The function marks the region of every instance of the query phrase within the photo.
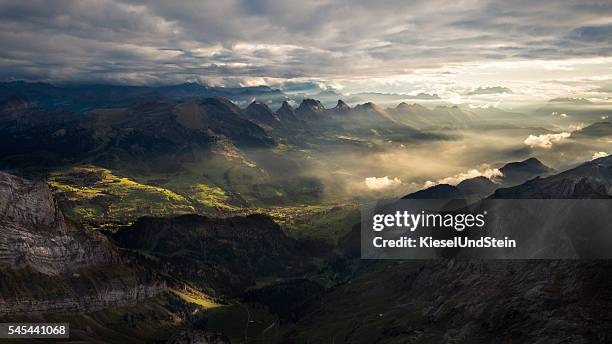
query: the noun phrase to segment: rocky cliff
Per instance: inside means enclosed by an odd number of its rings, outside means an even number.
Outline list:
[[[87,232],[79,228],[65,219],[46,184],[28,181],[0,171],[0,265],[6,265],[12,268],[20,268],[29,267],[34,270],[48,274],[55,274],[85,266],[106,263],[117,263],[119,258],[116,252],[102,235],[94,232]]]
[[[2,283],[0,290],[0,314],[72,312],[86,312],[111,306],[127,304],[153,296],[163,290],[163,284],[158,282],[142,269],[130,267],[110,242],[101,234],[85,230],[65,218],[46,184],[28,181],[0,171],[0,279]]]

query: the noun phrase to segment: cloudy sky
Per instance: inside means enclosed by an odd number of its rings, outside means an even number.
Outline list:
[[[612,4],[609,0],[593,1],[513,1],[453,0],[398,1],[268,0],[181,1],[61,0],[0,0],[0,80],[24,79],[55,82],[83,82],[135,84],[169,84],[189,81],[228,86],[265,84],[286,89],[333,88],[347,94],[366,91],[409,94],[436,93],[449,100],[459,102],[474,98],[495,101],[579,96],[606,102],[612,95]]]

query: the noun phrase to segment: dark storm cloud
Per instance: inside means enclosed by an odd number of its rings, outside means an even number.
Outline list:
[[[451,63],[520,59],[559,59],[611,55],[612,5],[609,1],[458,1],[368,1],[288,0],[168,1],[88,0],[82,1],[0,0],[0,77],[56,81],[74,81],[138,83],[172,83],[185,81],[224,82],[229,78],[238,83],[248,83],[259,78],[309,78],[333,80],[405,74],[419,68],[432,68]]]

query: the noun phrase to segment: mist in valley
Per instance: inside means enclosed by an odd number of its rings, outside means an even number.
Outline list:
[[[399,197],[438,184],[456,185],[463,180],[483,176],[495,182],[501,175],[499,168],[508,163],[525,160],[534,157],[555,170],[562,171],[612,152],[612,137],[606,136],[595,137],[583,134],[582,129],[597,121],[595,116],[586,117],[583,121],[555,115],[543,116],[533,115],[531,121],[523,120],[521,126],[508,124],[512,119],[497,118],[499,123],[479,123],[472,127],[456,128],[428,128],[427,132],[443,137],[439,139],[408,140],[397,142],[381,137],[371,137],[355,144],[322,144],[310,149],[298,149],[299,159],[294,152],[285,154],[286,160],[276,158],[264,165],[280,180],[287,180],[297,176],[314,179],[321,183],[323,190],[320,201],[327,202],[350,201],[387,197]],[[266,156],[265,152],[246,151],[248,155],[259,161]]]

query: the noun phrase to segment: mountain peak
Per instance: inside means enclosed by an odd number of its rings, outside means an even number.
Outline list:
[[[310,98],[306,98],[304,99],[303,99],[298,109],[303,108],[307,108],[315,110],[315,109],[321,111],[325,110],[325,109],[321,102],[318,100]]]
[[[405,102],[400,102],[395,108],[396,110],[405,111],[425,110],[427,110],[425,107],[419,104],[415,103],[409,104]]]
[[[420,190],[405,196],[401,199],[460,199],[464,198],[463,193],[455,186],[447,184],[439,184],[423,190]]]
[[[289,103],[288,101],[283,101],[281,106],[276,112],[277,117],[283,122],[293,122],[298,121],[293,108]]]
[[[536,176],[546,176],[554,172],[555,170],[545,165],[535,157],[532,157],[522,161],[508,163],[499,169],[503,175],[504,184],[517,184],[533,178]]]
[[[357,105],[355,108],[357,110],[368,111],[372,111],[383,112],[385,111],[376,104],[372,102],[365,102],[367,103]]]
[[[281,106],[278,111],[283,110],[288,110],[293,111],[293,107],[289,104],[289,102],[285,100],[285,101],[282,102]]]
[[[246,109],[247,118],[257,123],[269,125],[273,125],[280,121],[279,119],[265,103],[258,101],[253,101]]]
[[[303,99],[301,103],[297,109],[296,112],[307,116],[318,115],[326,111],[325,107],[324,107],[320,101],[311,98]]]
[[[508,170],[520,168],[527,169],[538,169],[544,171],[548,171],[553,170],[541,162],[541,161],[534,157],[531,157],[527,159],[519,162],[513,162],[505,164],[500,170],[503,172]]]
[[[261,109],[269,112],[272,113],[272,112],[268,106],[264,103],[256,100],[252,102],[247,106],[247,111],[249,108],[256,109]]]
[[[344,101],[339,99],[337,102],[336,108],[347,108],[347,109],[351,107],[347,105]]]
[[[351,110],[350,106],[349,106],[342,100],[338,100],[337,104],[334,108],[333,110],[338,113],[344,113]]]

